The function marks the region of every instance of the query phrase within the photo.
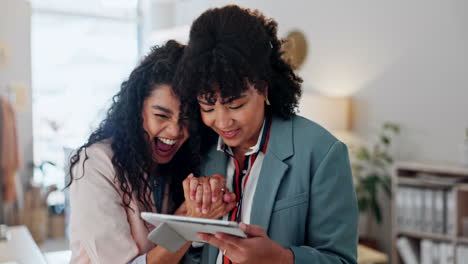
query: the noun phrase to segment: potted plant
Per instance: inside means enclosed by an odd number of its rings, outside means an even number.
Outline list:
[[[390,200],[392,196],[391,191],[391,166],[394,161],[390,152],[390,148],[394,136],[400,133],[400,125],[390,122],[384,123],[377,142],[370,147],[363,146],[351,147],[353,176],[355,181],[356,194],[360,213],[369,219],[374,218],[377,223],[381,225],[382,219],[382,208],[378,198],[382,191]]]

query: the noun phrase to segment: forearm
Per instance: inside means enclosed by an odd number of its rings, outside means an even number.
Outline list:
[[[146,262],[147,264],[174,263],[178,263],[182,258],[190,246],[192,242],[187,242],[186,244],[175,253],[173,253],[164,248],[160,246],[157,246],[148,252],[146,256]]]

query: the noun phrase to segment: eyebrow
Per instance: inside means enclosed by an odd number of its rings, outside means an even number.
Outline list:
[[[162,111],[168,114],[173,114],[173,111],[167,108],[157,105],[153,105],[152,107],[153,109]]]
[[[205,105],[210,105],[208,106],[214,105],[214,103],[210,103],[205,101],[199,100],[198,99],[198,103]]]
[[[246,95],[244,94],[242,94],[238,96],[234,96],[226,99],[223,99],[221,104],[229,104],[236,100],[246,97]],[[205,105],[209,105],[210,106],[215,105],[215,101],[214,103],[212,103],[202,100],[198,99],[198,103]]]

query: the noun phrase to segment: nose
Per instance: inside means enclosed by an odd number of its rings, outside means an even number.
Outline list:
[[[177,121],[173,121],[175,122],[170,122],[166,128],[167,135],[172,138],[174,139],[178,137],[182,132],[182,125]]]
[[[219,111],[216,116],[215,125],[217,128],[223,130],[231,128],[231,127],[233,124],[233,120],[229,113],[226,111]]]

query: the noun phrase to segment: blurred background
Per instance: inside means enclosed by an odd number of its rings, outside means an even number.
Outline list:
[[[281,1],[252,0],[246,1],[200,0],[0,0],[0,212],[0,262],[15,261],[16,248],[37,262],[28,262],[24,255],[20,263],[68,263],[67,220],[67,193],[63,191],[66,181],[67,158],[74,149],[81,145],[101,120],[113,96],[139,60],[152,47],[173,38],[186,44],[191,22],[206,9],[231,4],[259,10],[279,23],[279,35],[285,39],[285,56],[304,80],[300,113],[326,127],[349,146],[360,210],[360,263],[468,263],[468,132],[468,2],[463,0],[441,1],[436,0],[392,1],[297,0]]]

